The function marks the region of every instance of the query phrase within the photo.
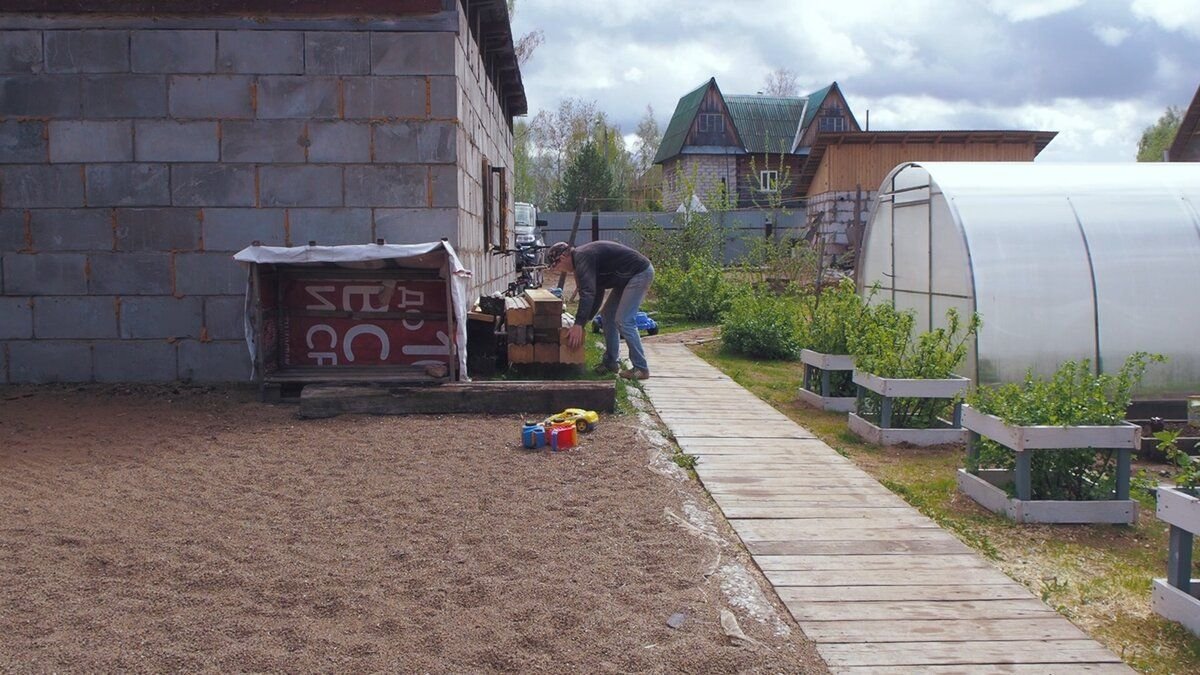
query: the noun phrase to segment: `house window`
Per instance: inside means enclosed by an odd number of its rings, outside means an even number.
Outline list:
[[[775,192],[778,188],[778,171],[774,170],[766,170],[760,171],[759,180],[759,190],[763,192]]]
[[[494,216],[494,228],[499,232],[496,241],[507,247],[509,240],[507,213],[507,197],[506,172],[504,167],[491,167],[492,209]]]
[[[698,132],[705,132],[724,133],[724,119],[722,115],[710,113],[699,113]]]
[[[840,132],[847,131],[848,127],[846,119],[840,116],[824,116],[819,119],[819,131],[824,132]]]

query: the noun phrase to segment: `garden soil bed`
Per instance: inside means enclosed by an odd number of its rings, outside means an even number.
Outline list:
[[[725,591],[722,570],[733,562],[754,569],[718,516],[713,519],[724,544],[696,535],[669,514],[686,514],[690,503],[712,508],[695,481],[673,479],[648,468],[651,446],[639,434],[635,416],[606,416],[578,450],[552,454],[520,449],[520,417],[346,417],[315,421],[297,421],[292,407],[261,405],[245,390],[102,387],[9,388],[0,388],[0,607],[0,671],[551,671],[824,672],[825,667],[768,590],[768,620],[756,620]],[[729,608],[755,644],[735,643],[720,628],[720,611]],[[678,630],[666,625],[676,612],[687,616]]]

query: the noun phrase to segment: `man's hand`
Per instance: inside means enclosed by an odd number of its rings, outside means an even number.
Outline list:
[[[575,348],[582,344],[584,335],[583,326],[577,323],[568,330],[567,343],[571,348]]]

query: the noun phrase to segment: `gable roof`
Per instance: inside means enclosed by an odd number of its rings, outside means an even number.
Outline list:
[[[714,88],[725,104],[733,123],[735,132],[740,138],[745,150],[752,153],[792,152],[795,138],[813,121],[820,106],[836,83],[818,90],[807,96],[795,97],[779,97],[759,95],[722,95],[714,77],[681,97],[660,144],[653,163],[659,164],[681,153],[689,131],[709,87]]]
[[[1177,132],[1168,152],[1168,158],[1174,161],[1182,161],[1174,159],[1184,155],[1187,144],[1200,134],[1200,96],[1200,86],[1195,95],[1189,107],[1184,114]]]
[[[806,97],[779,97],[756,95],[731,95],[724,98],[746,151],[753,153],[771,153],[790,152],[793,138],[804,114]]]
[[[715,77],[680,98],[675,111],[664,133],[653,162],[657,164],[680,153],[692,122],[698,112],[704,96],[710,86],[716,87]]]

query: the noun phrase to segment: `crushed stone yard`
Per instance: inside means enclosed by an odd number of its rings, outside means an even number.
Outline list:
[[[700,487],[668,459],[669,448],[646,413],[605,417],[580,448],[558,454],[520,448],[520,416],[343,417],[317,421],[297,421],[292,407],[263,405],[241,388],[87,387],[0,388],[0,580],[0,671],[314,670],[680,672],[825,672],[825,666],[776,599]],[[746,639],[730,638],[721,611],[731,612]],[[675,614],[684,614],[678,629],[667,626]]]

